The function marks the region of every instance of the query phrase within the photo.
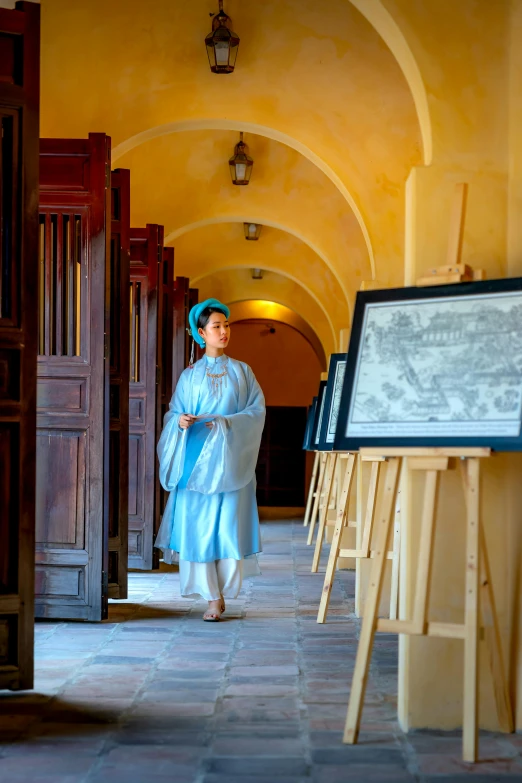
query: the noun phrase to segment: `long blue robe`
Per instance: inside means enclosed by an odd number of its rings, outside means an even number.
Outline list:
[[[168,562],[179,559],[195,562],[209,562],[226,558],[241,560],[261,551],[256,492],[255,470],[265,417],[265,404],[263,394],[250,366],[228,357],[228,374],[223,381],[221,398],[212,393],[205,371],[220,373],[226,357],[212,358],[205,356],[181,375],[164,421],[164,427],[157,449],[160,465],[160,482],[170,494],[155,545],[164,551],[164,559]],[[194,415],[211,414],[215,416],[212,429],[207,428],[204,421],[197,422],[187,430],[179,429],[179,416],[185,412]]]

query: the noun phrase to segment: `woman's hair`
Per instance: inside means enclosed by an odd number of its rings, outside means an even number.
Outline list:
[[[226,316],[223,310],[219,308],[209,306],[202,310],[199,316],[197,324],[198,329],[205,329],[209,321],[210,317],[213,313],[218,313],[222,314]]]

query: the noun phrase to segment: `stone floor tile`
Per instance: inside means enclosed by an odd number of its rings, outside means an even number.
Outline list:
[[[306,775],[308,771],[307,761],[300,756],[288,756],[280,758],[264,757],[257,757],[249,755],[243,757],[212,757],[206,760],[207,772],[227,775],[233,780],[236,775],[248,775],[254,779],[259,776],[270,777],[275,780],[282,776],[299,776]]]

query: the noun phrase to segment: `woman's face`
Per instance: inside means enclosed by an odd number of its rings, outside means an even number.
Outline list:
[[[230,337],[230,328],[227,317],[222,313],[217,312],[210,315],[208,323],[204,329],[200,328],[198,332],[203,338],[207,346],[218,349],[225,349],[229,343]]]

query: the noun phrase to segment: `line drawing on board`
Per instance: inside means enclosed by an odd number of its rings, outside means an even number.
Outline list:
[[[327,427],[326,442],[329,443],[334,443],[338,419],[344,379],[346,366],[346,360],[342,360],[337,363],[334,381],[333,391],[328,423]]]
[[[484,435],[515,436],[519,435],[522,404],[522,292],[507,293],[368,304],[365,312],[346,434],[372,436],[421,435],[437,437],[443,435]]]

